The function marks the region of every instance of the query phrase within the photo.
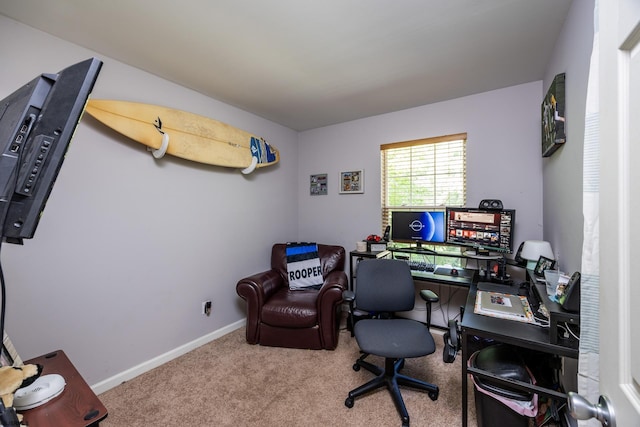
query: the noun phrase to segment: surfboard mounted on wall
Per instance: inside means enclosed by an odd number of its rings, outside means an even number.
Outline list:
[[[92,100],[88,102],[85,111],[102,123],[120,133],[148,147],[155,158],[161,158],[166,153],[185,159],[207,164],[233,168],[240,168],[244,174],[252,173],[254,169],[276,164],[279,160],[279,151],[261,138],[222,122],[195,114],[160,106],[134,102],[110,100]]]

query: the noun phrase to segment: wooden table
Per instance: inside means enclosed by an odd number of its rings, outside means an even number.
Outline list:
[[[43,366],[42,375],[51,374],[59,374],[65,379],[66,385],[62,393],[50,401],[38,407],[20,412],[24,417],[24,422],[33,427],[79,427],[98,426],[100,421],[107,417],[107,410],[61,349],[24,362],[27,364],[38,364]]]

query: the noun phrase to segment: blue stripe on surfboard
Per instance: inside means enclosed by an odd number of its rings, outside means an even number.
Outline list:
[[[257,159],[258,163],[268,163],[275,162],[276,158],[275,154],[271,151],[271,147],[264,140],[253,137],[251,137],[250,148],[252,156]]]

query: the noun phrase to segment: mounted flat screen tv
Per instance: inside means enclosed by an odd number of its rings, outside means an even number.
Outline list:
[[[0,223],[2,227],[2,238],[9,243],[22,243],[23,238],[32,238],[65,157],[66,152],[102,65],[100,60],[92,58],[66,68],[56,74],[43,74],[25,84],[0,102],[0,208]]]
[[[475,249],[480,253],[496,252],[505,253],[511,253],[513,249],[513,242],[515,219],[515,210],[504,209],[500,210],[487,210],[462,207],[458,208],[446,207],[446,222],[447,226],[446,243],[467,246]]]
[[[417,243],[419,247],[423,243],[444,243],[446,227],[445,224],[445,211],[391,211],[391,240],[395,242],[410,242]]]

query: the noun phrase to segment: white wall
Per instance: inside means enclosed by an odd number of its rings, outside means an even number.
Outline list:
[[[244,308],[235,293],[235,282],[243,276],[268,268],[268,252],[272,242],[298,239],[340,244],[349,250],[370,233],[381,234],[379,144],[464,132],[468,132],[468,206],[476,206],[482,198],[498,198],[517,211],[515,244],[527,239],[547,238],[559,249],[565,269],[578,270],[582,237],[581,210],[581,147],[571,143],[581,138],[588,59],[586,45],[591,43],[591,2],[575,2],[544,82],[536,82],[304,132],[299,134],[263,119],[0,16],[0,96],[4,96],[42,72],[53,72],[94,55],[106,61],[92,97],[131,100],[166,105],[221,120],[266,138],[281,151],[281,163],[246,177],[235,171],[170,158],[154,161],[143,147],[112,132],[88,116],[81,122],[34,239],[21,246],[4,245],[2,259],[8,291],[7,330],[24,359],[60,348],[65,350],[90,385],[98,383],[244,319]],[[567,71],[568,144],[543,163],[540,153],[540,102],[554,74]],[[365,194],[338,195],[339,172],[354,169],[365,169]],[[309,175],[329,173],[329,195],[309,196]],[[208,319],[198,312],[203,299],[214,299],[213,315]]]
[[[265,138],[281,151],[281,164],[244,176],[237,170],[201,165],[168,156],[156,162],[144,147],[112,131],[86,115],[79,126],[35,236],[22,246],[4,245],[2,259],[7,286],[6,329],[21,356],[26,359],[57,349],[64,349],[89,384],[97,383],[245,318],[243,305],[234,288],[239,278],[268,268],[273,242],[297,239],[297,133],[159,78],[0,16],[0,98],[5,96],[42,72],[53,72],[95,55],[105,62],[92,97],[137,101],[170,106],[220,120]],[[202,300],[213,299],[213,314],[209,318],[200,314]]]
[[[562,32],[555,46],[554,52],[545,74],[543,90],[545,94],[556,74],[566,72],[566,128],[567,142],[550,157],[545,159],[543,165],[544,223],[544,239],[549,241],[559,259],[559,267],[570,274],[581,269],[581,261],[583,237],[582,193],[583,169],[584,120],[590,57],[592,49],[594,0],[573,2]]]
[[[380,144],[467,132],[467,206],[476,207],[482,199],[500,199],[506,208],[516,209],[515,249],[524,239],[542,239],[542,168],[540,128],[541,81],[517,86],[322,128],[300,133],[299,153],[299,237],[303,239],[341,244],[348,250],[355,250],[355,242],[371,234],[381,234],[380,167]],[[339,194],[339,172],[364,168],[365,194]],[[309,191],[309,176],[317,173],[327,173],[329,190],[327,196],[310,196]]]
[[[558,260],[559,268],[569,274],[581,270],[583,237],[583,158],[585,111],[590,58],[593,40],[593,26],[594,0],[573,2],[563,29],[555,46],[554,53],[545,73],[544,84],[545,93],[556,74],[566,72],[566,126],[567,142],[550,157],[543,160],[544,224],[544,239],[550,242]],[[562,382],[566,390],[578,390],[577,381],[578,361],[564,358]]]

